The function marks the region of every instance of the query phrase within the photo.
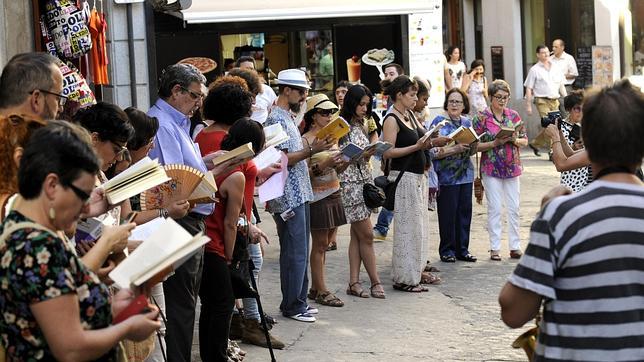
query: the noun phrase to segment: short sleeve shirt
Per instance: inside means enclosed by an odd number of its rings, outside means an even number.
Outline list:
[[[457,185],[461,184],[472,183],[474,179],[474,168],[468,152],[462,153],[446,157],[442,159],[433,159],[433,165],[437,174],[440,185]],[[439,114],[431,123],[432,127],[442,121],[448,119],[448,124],[442,127],[438,133],[442,136],[447,136],[461,126],[468,127],[472,125],[471,120],[463,116],[457,121],[451,120]]]
[[[267,210],[272,213],[280,213],[297,207],[313,200],[313,194],[309,176],[307,162],[303,160],[293,165],[288,167],[288,174],[283,196],[267,202]],[[265,127],[274,124],[280,124],[290,138],[275,147],[288,153],[301,151],[303,147],[301,136],[290,114],[285,110],[275,105],[271,110],[269,115],[264,125]]]
[[[540,62],[536,62],[530,69],[527,77],[524,83],[524,86],[533,90],[534,97],[542,97],[552,99],[557,99],[560,97],[560,93],[559,89],[565,78],[559,68],[551,64],[550,69],[548,69]]]
[[[73,251],[70,245],[51,232],[32,228],[23,228],[11,233],[0,247],[0,307],[4,316],[0,319],[0,337],[10,360],[24,361],[55,360],[42,332],[30,308],[31,304],[47,301],[66,294],[76,294],[78,298],[81,326],[87,330],[106,328],[111,324],[112,320],[109,291],[93,272],[87,269]],[[17,211],[12,211],[0,227],[0,233],[18,223],[31,221]],[[116,356],[114,349],[98,360],[103,361],[116,361]],[[63,325],[60,332],[64,332]]]
[[[520,158],[520,148],[509,142],[490,149],[481,153],[481,172],[489,176],[504,179],[516,177],[520,176],[522,172],[522,166]],[[501,126],[515,128],[519,134],[525,134],[524,125],[519,115],[516,111],[506,108],[503,111],[503,118],[497,121],[489,108],[478,114],[473,120],[473,127],[477,134],[481,135],[481,142],[492,142],[499,131]]]

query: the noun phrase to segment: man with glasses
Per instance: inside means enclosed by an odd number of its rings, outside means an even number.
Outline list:
[[[195,66],[184,64],[175,64],[167,67],[161,75],[159,82],[158,99],[148,112],[149,116],[158,118],[159,126],[150,155],[151,158],[157,158],[161,164],[181,164],[193,167],[203,172],[208,172],[197,146],[190,136],[190,117],[202,104],[202,86],[207,81]],[[203,248],[176,270],[174,274],[163,283],[167,313],[167,327],[166,340],[168,361],[187,362],[191,360],[191,353],[196,301],[200,285],[203,263]],[[214,204],[201,204],[191,209],[186,216],[176,221],[189,232],[194,235],[205,230],[204,219],[214,211]]]
[[[44,52],[34,52],[14,55],[4,68],[0,77],[0,116],[7,116],[13,114],[20,114],[45,120],[55,119],[62,110],[67,98],[63,93],[63,76],[56,62],[56,58]]]

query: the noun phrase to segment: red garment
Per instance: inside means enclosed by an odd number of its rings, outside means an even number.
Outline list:
[[[109,84],[107,69],[108,61],[106,45],[106,35],[105,33],[107,26],[104,14],[99,14],[96,9],[93,9],[89,21],[89,29],[92,40],[92,47],[90,51],[91,59],[91,64],[93,80],[94,84],[103,85]]]
[[[226,199],[218,192],[215,194],[219,201],[215,207],[215,211],[205,219],[206,233],[212,240],[206,246],[205,251],[215,253],[225,258],[223,237],[224,227],[224,221],[226,206]],[[228,173],[215,177],[216,185],[220,185],[233,173],[239,171],[243,173],[246,181],[244,191],[244,211],[249,221],[252,211],[253,195],[258,171],[256,166],[252,160],[237,167]],[[197,136],[195,141],[198,143],[202,156],[215,152],[221,149],[221,143],[228,132],[222,131],[202,131]]]

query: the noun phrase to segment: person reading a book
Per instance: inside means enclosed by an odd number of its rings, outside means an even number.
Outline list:
[[[524,123],[517,112],[507,107],[510,96],[510,87],[508,83],[498,78],[490,84],[488,92],[491,96],[490,107],[477,114],[473,121],[473,128],[481,137],[476,151],[482,153],[479,166],[487,202],[487,225],[490,243],[490,259],[497,261],[501,260],[500,252],[502,223],[501,218],[502,209],[504,203],[507,211],[509,252],[511,258],[516,259],[522,256],[519,229],[520,219],[519,215],[520,201],[520,176],[523,168],[520,158],[520,148],[527,146],[528,140]]]
[[[349,283],[346,294],[367,299],[370,295],[375,298],[384,299],[385,295],[377,270],[376,259],[373,244],[372,224],[370,218],[372,210],[366,206],[363,194],[364,183],[373,183],[369,161],[371,157],[375,152],[375,148],[366,152],[343,170],[338,169],[344,209],[347,222],[351,224],[351,236],[349,246]],[[371,114],[373,95],[365,85],[354,85],[349,88],[344,100],[344,106],[341,111],[340,116],[350,124],[350,132],[340,140],[339,145],[340,148],[352,143],[363,149],[370,144],[365,125],[365,117]],[[366,292],[361,285],[359,276],[362,263],[364,265],[371,282],[370,293]]]
[[[470,157],[477,148],[476,134],[468,140],[475,139],[471,144],[458,142],[445,146],[435,157],[433,164],[439,179],[439,194],[437,198],[437,209],[440,235],[439,254],[441,261],[452,263],[457,259],[470,262],[474,262],[478,259],[469,252],[470,230],[472,211],[472,188],[474,177],[474,170]],[[440,135],[447,136],[460,129],[469,129],[472,124],[470,119],[465,115],[469,113],[469,101],[466,94],[458,88],[453,88],[447,91],[443,107],[447,114],[436,116],[430,126],[434,126],[443,121],[448,121],[439,131]]]
[[[134,299],[131,291],[123,290],[111,297],[108,290],[74,253],[71,245],[61,239],[55,231],[68,229],[81,215],[89,211],[88,200],[95,186],[95,179],[101,163],[91,147],[69,123],[57,122],[36,131],[26,145],[18,173],[18,187],[21,200],[5,219],[0,229],[0,260],[0,303],[4,317],[0,321],[1,339],[10,360],[116,360],[117,343],[124,339],[139,341],[147,338],[160,326],[157,307],[149,306],[149,312],[135,315],[113,326],[112,319]]]
[[[438,278],[424,271],[428,245],[429,232],[428,197],[428,184],[426,176],[428,161],[424,151],[436,146],[444,146],[449,139],[445,137],[429,138],[424,136],[426,131],[412,112],[417,101],[418,82],[404,75],[396,77],[385,89],[383,93],[393,100],[392,111],[385,117],[383,129],[383,140],[395,145],[383,154],[383,159],[390,159],[390,170],[387,178],[393,183],[401,175],[396,186],[394,214],[394,237],[392,257],[392,276],[394,289],[407,292],[420,292],[429,290],[421,285],[439,282]]]
[[[314,197],[310,205],[310,220],[312,243],[310,254],[310,263],[312,284],[307,296],[320,304],[335,307],[342,307],[345,303],[328,289],[325,282],[325,254],[330,244],[336,240],[338,226],[346,224],[346,219],[342,202],[339,179],[336,170],[346,167],[338,146],[334,145],[331,149],[316,154],[309,161],[309,173]],[[304,133],[301,137],[306,145],[314,141],[318,132],[331,121],[331,117],[339,108],[323,94],[319,94],[308,98],[307,103],[307,111],[304,117]]]

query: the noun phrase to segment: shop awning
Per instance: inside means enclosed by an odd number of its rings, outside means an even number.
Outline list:
[[[317,2],[298,0],[243,0],[235,1],[207,0],[192,0],[191,7],[176,14],[189,24],[204,23],[214,23],[248,21],[299,19],[345,17],[389,15],[418,13],[440,8],[442,0],[325,0]]]

